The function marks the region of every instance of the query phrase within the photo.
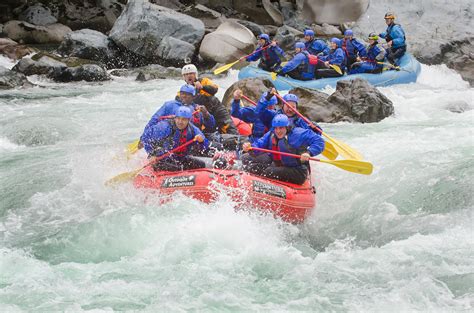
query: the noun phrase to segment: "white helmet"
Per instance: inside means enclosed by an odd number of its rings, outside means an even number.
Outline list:
[[[195,73],[196,75],[196,79],[198,76],[198,71],[195,65],[191,64],[188,64],[184,66],[183,67],[181,72],[182,74],[183,75],[191,73]]]

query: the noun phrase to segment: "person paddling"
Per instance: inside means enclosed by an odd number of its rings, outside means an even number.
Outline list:
[[[215,119],[216,127],[212,129],[207,128],[203,131],[208,135],[213,132],[217,131],[222,134],[233,134],[238,135],[238,131],[233,124],[227,109],[215,95],[218,91],[218,85],[214,83],[211,79],[205,77],[199,79],[197,67],[192,64],[183,65],[182,72],[183,78],[187,84],[194,86],[196,89],[196,94],[193,101],[198,105],[204,106]]]
[[[253,54],[252,54],[246,58],[246,61],[253,61],[260,60],[258,67],[266,71],[270,72],[279,70],[281,68],[280,65],[282,62],[281,58],[285,57],[285,53],[278,45],[275,41],[271,41],[268,34],[260,34],[258,37],[258,44]]]
[[[348,74],[367,73],[381,73],[383,69],[383,61],[385,57],[385,51],[378,43],[378,36],[374,33],[370,33],[368,37],[369,44],[367,47],[367,58],[357,58],[357,62],[353,64]]]
[[[344,33],[344,37],[342,40],[341,47],[346,55],[346,65],[349,70],[351,68],[352,64],[356,62],[358,58],[362,59],[367,57],[367,51],[363,44],[360,41],[353,37],[353,32],[351,29],[347,29]]]
[[[251,152],[242,156],[242,165],[244,170],[262,176],[300,185],[306,181],[309,171],[309,165],[308,161],[311,156],[315,156],[321,153],[324,149],[324,140],[319,136],[310,130],[297,127],[291,127],[288,117],[283,114],[277,114],[272,121],[272,130],[266,133],[263,137],[251,144],[248,142],[243,144],[243,151],[247,152],[251,151],[251,147],[263,148],[275,151],[284,152],[301,155],[300,159],[274,154]]]
[[[385,32],[379,34],[379,37],[383,38],[387,41],[386,56],[387,60],[392,64],[398,66],[400,58],[405,54],[406,50],[406,40],[405,33],[401,26],[401,25],[395,23],[395,16],[392,12],[387,12],[384,17],[386,25],[388,26]]]
[[[192,117],[192,112],[188,107],[182,106],[176,110],[174,119],[169,119],[163,120],[148,128],[143,134],[140,139],[144,147],[150,158],[158,157],[175,148],[191,140],[195,139],[198,143],[200,151],[209,149],[209,143],[200,129],[193,125],[190,121]],[[155,170],[176,171],[200,168],[205,168],[205,163],[198,159],[189,155],[192,147],[193,146],[189,145],[175,152],[168,157],[156,162],[153,166]]]

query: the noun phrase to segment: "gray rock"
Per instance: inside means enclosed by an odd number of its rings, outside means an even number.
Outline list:
[[[256,45],[256,39],[251,31],[237,22],[227,21],[220,26],[217,30],[205,36],[201,44],[199,53],[202,58],[207,61],[212,61],[220,63],[226,63],[237,60],[239,58],[252,52]]]
[[[34,49],[29,47],[25,45],[20,45],[14,41],[8,38],[0,38],[0,54],[4,55],[8,57],[13,60],[18,60],[31,53],[34,52]]]
[[[151,65],[135,69],[132,71],[137,75],[135,80],[140,81],[146,81],[158,79],[178,79],[182,78],[181,72],[181,68],[169,67],[164,67],[160,65],[154,64]]]
[[[458,100],[460,101],[454,101],[447,104],[445,108],[449,111],[455,113],[461,113],[472,110],[473,108],[472,104],[470,104],[467,102],[463,100]]]
[[[363,79],[358,78],[354,80],[342,80],[337,83],[336,90],[327,100],[334,105],[347,110],[349,114],[347,115],[355,121],[363,123],[377,122],[393,114],[394,110],[393,103],[376,88]]]
[[[77,67],[55,68],[50,72],[48,76],[54,80],[60,82],[82,81],[81,80],[92,82],[95,81],[102,81],[109,80],[110,76],[105,69],[98,65],[94,64],[85,64]]]
[[[265,25],[263,26],[264,28],[264,33],[269,34],[271,36],[275,36],[277,32],[279,27],[272,25]]]
[[[263,92],[268,91],[269,89],[274,87],[273,83],[267,79],[253,78],[247,78],[238,81],[230,86],[226,91],[223,97],[222,104],[230,109],[233,99],[233,95],[234,91],[238,89],[242,90],[244,95],[245,95],[256,102],[259,100]],[[252,105],[243,100],[246,106],[252,106]]]
[[[375,88],[366,81],[360,78],[353,80],[342,80],[337,83],[336,91],[332,95],[328,96],[326,94],[313,90],[302,88],[295,88],[289,92],[296,94],[300,99],[299,107],[302,113],[309,117],[312,120],[319,122],[335,123],[340,121],[359,122],[364,123],[377,122],[393,114],[394,110],[392,102]]]
[[[330,25],[325,23],[320,26],[321,25],[315,25],[314,28],[315,34],[318,36],[327,37],[331,37],[343,35],[340,29],[332,25]]]
[[[255,23],[248,21],[244,20],[230,19],[228,20],[233,20],[249,29],[255,36],[257,36],[263,33],[266,33],[264,27]],[[276,31],[276,28],[275,29]]]
[[[173,37],[165,37],[161,42],[156,51],[158,55],[162,58],[167,60],[175,64],[189,63],[192,59],[195,51],[195,46],[184,41],[177,39]]]
[[[363,14],[368,9],[370,1],[368,0],[340,0],[336,1],[324,0],[304,0],[302,11],[302,17],[310,23],[326,23],[336,25],[341,24],[346,22],[357,21]],[[385,6],[387,8],[392,7],[391,2]],[[373,4],[376,1],[372,1]]]
[[[64,40],[58,48],[58,52],[63,55],[99,61],[107,65],[114,65],[115,51],[111,49],[109,40],[107,36],[97,31],[88,29],[81,30],[75,31],[67,34]]]
[[[302,38],[304,37],[302,32],[292,27],[285,25],[279,28],[278,28],[277,32],[274,38],[274,40],[278,42],[279,46],[286,51],[287,50],[293,50],[294,48],[294,44]]]
[[[185,14],[199,19],[204,23],[206,30],[214,30],[222,24],[226,20],[224,16],[220,13],[205,6],[200,4],[188,7],[181,11]]]
[[[127,6],[115,23],[110,33],[110,38],[120,47],[149,61],[149,63],[168,63],[180,66],[185,62],[175,62],[176,58],[168,59],[170,56],[167,49],[161,48],[158,53],[158,46],[166,47],[169,43],[176,43],[180,41],[187,43],[196,47],[204,36],[204,24],[199,20],[163,7],[152,4],[143,0],[129,1]],[[170,37],[176,39],[163,44],[162,43],[163,39]],[[184,44],[180,44],[181,50]]]
[[[271,24],[279,26],[283,25],[283,18],[280,11],[272,5],[269,0],[256,1],[258,0],[248,0],[246,1],[233,1],[233,5],[230,6],[235,10],[248,16],[248,20],[256,23],[261,25],[266,24]]]
[[[52,43],[58,43],[62,42],[64,38],[67,33],[71,32],[70,28],[64,25],[58,23],[45,26],[38,26],[25,22],[13,20],[6,23],[4,29],[4,30],[8,37],[16,41],[24,43],[35,43],[39,44]]]
[[[57,19],[52,15],[51,11],[40,4],[36,4],[27,8],[19,17],[20,20],[36,25],[43,26],[56,23]]]
[[[36,61],[29,58],[24,58],[19,61],[12,69],[13,70],[22,73],[27,76],[34,75],[44,75],[48,74],[56,68],[64,68],[68,66],[64,63],[56,60],[48,56],[42,56]]]
[[[32,86],[32,85],[28,80],[24,74],[13,71],[12,71],[2,66],[0,66],[0,90],[10,89],[14,88],[23,87],[28,87]]]

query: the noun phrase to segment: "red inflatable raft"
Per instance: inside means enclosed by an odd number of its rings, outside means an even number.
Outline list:
[[[293,223],[301,223],[314,210],[316,202],[315,191],[309,178],[303,185],[286,183],[254,175],[237,170],[225,170],[208,168],[176,172],[155,171],[150,167],[146,167],[134,180],[135,187],[157,190],[163,201],[167,201],[172,197],[166,197],[177,191],[206,203],[214,202],[220,192],[226,192],[237,205],[238,209],[257,208],[272,213],[285,221]]]

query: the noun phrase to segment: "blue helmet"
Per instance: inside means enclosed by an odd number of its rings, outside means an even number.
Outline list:
[[[309,36],[314,37],[315,34],[313,30],[309,29],[308,29],[304,31],[304,36]]]
[[[183,85],[180,89],[180,92],[182,92],[190,94],[194,96],[195,94],[195,87],[189,84],[187,84]]]
[[[268,34],[261,34],[257,37],[260,39],[263,39],[267,42],[271,41],[270,40],[270,38]]]
[[[192,113],[190,109],[188,107],[184,106],[180,106],[177,110],[175,114],[175,117],[180,117],[184,118],[191,119],[192,115]]]
[[[299,100],[297,96],[297,95],[289,93],[285,95],[284,94],[283,99],[288,102],[289,101],[295,102],[297,105]]]
[[[284,114],[278,114],[273,118],[272,122],[272,126],[273,128],[278,127],[285,127],[289,126],[289,121],[288,117]]]
[[[347,29],[344,33],[344,36],[353,36],[353,31],[351,29]]]
[[[335,43],[339,48],[340,44],[340,39],[334,37],[332,38],[331,38],[330,42],[333,43]]]
[[[296,42],[295,45],[295,50],[296,48],[305,49],[305,44],[302,42]]]

